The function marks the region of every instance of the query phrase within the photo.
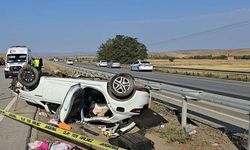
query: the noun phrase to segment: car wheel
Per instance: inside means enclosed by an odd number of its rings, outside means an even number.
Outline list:
[[[108,83],[108,88],[115,97],[120,98],[126,98],[128,97],[133,93],[134,89],[134,79],[130,74],[122,73],[120,74],[118,74],[112,77],[111,79]]]
[[[27,66],[22,67],[19,72],[18,77],[18,81],[27,88],[31,88],[35,86],[39,81],[39,77],[40,79],[39,75],[38,70],[30,65],[25,65]]]
[[[5,78],[9,78],[9,76],[5,74]]]

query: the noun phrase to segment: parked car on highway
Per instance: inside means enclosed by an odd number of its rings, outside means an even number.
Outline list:
[[[121,66],[120,62],[116,60],[111,60],[107,63],[107,67],[112,68],[120,68]]]
[[[18,83],[15,91],[19,92],[19,97],[27,101],[44,107],[47,111],[56,113],[58,119],[63,122],[68,122],[73,116],[81,116],[81,122],[93,122],[116,123],[136,115],[139,115],[145,106],[147,106],[149,102],[149,90],[143,87],[139,87],[135,86],[134,78],[130,75],[124,73],[115,75],[108,81],[99,81],[84,79],[63,78],[49,77],[43,76],[39,78],[37,71],[34,67],[28,66],[20,69],[20,75],[18,75]]]
[[[131,71],[153,71],[153,67],[152,63],[151,65],[149,61],[141,60],[137,60],[137,61],[133,63],[130,67]]]
[[[71,65],[75,64],[74,63],[73,60],[68,60],[67,59],[66,64]]]
[[[103,60],[101,60],[97,62],[96,65],[98,67],[107,67],[107,61]]]

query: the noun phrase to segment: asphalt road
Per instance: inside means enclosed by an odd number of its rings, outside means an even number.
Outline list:
[[[141,72],[131,71],[127,69],[120,68],[115,68],[97,67],[90,65],[74,64],[75,66],[102,71],[113,73],[128,73],[137,78],[141,78],[160,82],[183,87],[196,90],[202,90],[204,91],[222,95],[238,98],[246,100],[250,100],[250,83],[245,82],[228,80],[222,79],[217,79],[204,77],[190,76],[184,75],[174,74],[155,72]]]
[[[16,121],[12,119],[0,115],[0,150],[26,150],[27,148],[27,142],[29,142],[30,131],[31,127],[22,123]],[[17,98],[15,94],[11,93],[11,91],[8,87],[10,86],[11,79],[5,79],[4,76],[4,68],[0,66],[0,108],[2,109],[6,109],[10,111],[30,118],[34,118],[34,115],[36,111],[36,107],[28,105],[25,101],[22,100]]]

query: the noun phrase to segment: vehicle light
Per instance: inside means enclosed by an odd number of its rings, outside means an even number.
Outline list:
[[[137,113],[141,113],[141,109],[137,108],[135,109],[133,109],[129,112]]]
[[[145,92],[150,93],[149,89],[141,87],[141,88],[136,89],[139,91],[141,91]]]

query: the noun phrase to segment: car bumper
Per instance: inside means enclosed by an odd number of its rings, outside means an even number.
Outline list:
[[[19,72],[20,71],[4,71],[4,74],[7,76],[17,77]]]
[[[153,69],[153,67],[151,66],[141,66],[140,65],[139,70],[152,71]]]
[[[100,64],[100,67],[107,67],[107,64]]]
[[[122,66],[118,65],[113,65],[110,67],[115,68],[120,68]]]

